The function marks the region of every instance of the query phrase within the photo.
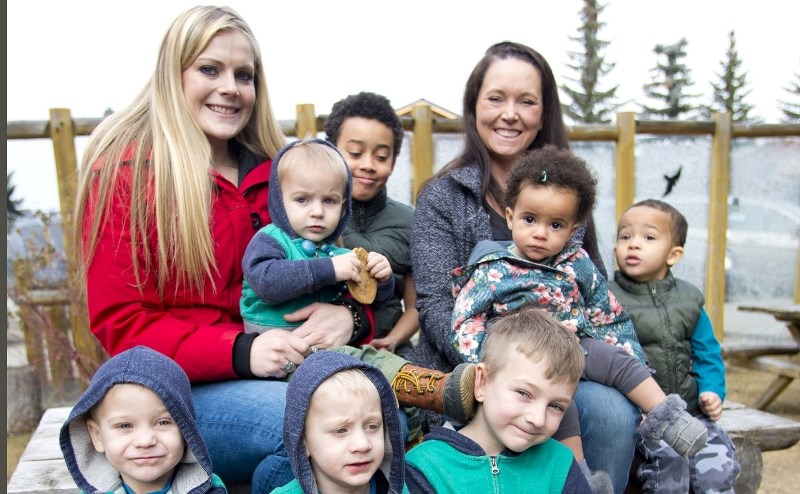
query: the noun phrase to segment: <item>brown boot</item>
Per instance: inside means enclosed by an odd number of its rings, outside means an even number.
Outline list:
[[[401,406],[411,406],[437,412],[457,421],[464,422],[468,421],[474,413],[475,407],[474,391],[475,371],[475,365],[464,363],[457,366],[452,373],[447,374],[431,369],[415,366],[409,363],[403,366],[393,379],[391,384]]]

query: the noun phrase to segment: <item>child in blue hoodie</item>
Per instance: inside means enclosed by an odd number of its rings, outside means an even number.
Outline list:
[[[336,243],[348,223],[351,213],[352,177],[347,163],[334,145],[320,138],[289,142],[275,155],[270,172],[269,207],[271,223],[258,231],[249,243],[242,262],[244,281],[240,306],[246,332],[237,342],[250,343],[262,332],[277,329],[292,330],[303,323],[286,321],[284,316],[316,302],[339,303],[347,306],[357,320],[349,345],[363,345],[373,337],[362,329],[369,326],[358,323],[367,315],[345,292],[345,281],[362,282],[361,262],[351,250],[337,247]],[[474,367],[467,364],[458,367],[450,374],[414,366],[407,360],[391,352],[370,347],[340,346],[335,349],[380,368],[397,393],[397,400],[402,406],[425,408],[463,421],[471,415],[474,405],[471,389]],[[369,252],[365,270],[379,282],[373,308],[378,308],[393,296],[394,279],[389,261],[381,253]],[[287,360],[282,368],[288,379],[301,365],[302,361]],[[412,419],[410,439],[414,440],[421,436],[420,426]],[[311,345],[312,354],[318,349]]]
[[[128,494],[161,493],[221,494],[227,492],[221,480],[212,473],[210,456],[195,423],[195,413],[188,376],[173,360],[144,346],[137,346],[110,359],[99,368],[87,389],[77,402],[60,431],[60,445],[70,473],[82,492]]]
[[[399,494],[408,492],[404,482],[404,446],[394,393],[389,383],[380,370],[353,357],[338,352],[320,351],[309,356],[303,365],[298,368],[288,386],[286,408],[284,416],[284,442],[295,479],[284,487],[274,490],[273,494],[315,494],[336,492],[343,493]]]
[[[287,322],[283,316],[316,302],[331,303],[348,303],[343,297],[347,281],[363,283],[359,275],[361,262],[355,252],[336,245],[350,218],[352,180],[349,167],[334,145],[320,139],[309,139],[290,143],[282,148],[273,159],[269,184],[269,211],[271,222],[256,233],[246,249],[242,264],[245,278],[240,306],[246,332],[261,333],[269,329],[295,329],[304,321]],[[379,282],[373,306],[380,307],[390,299],[394,291],[394,277],[387,257],[375,252],[368,252],[366,271]],[[361,335],[354,343],[370,341],[372,335]]]

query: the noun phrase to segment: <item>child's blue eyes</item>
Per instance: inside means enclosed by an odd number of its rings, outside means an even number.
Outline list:
[[[341,202],[335,198],[326,198],[321,200],[324,205],[337,205]],[[297,197],[293,200],[300,204],[306,204],[310,202],[310,199],[303,197]]]
[[[382,427],[382,423],[372,423],[364,426],[364,430],[368,432],[372,432],[379,431]],[[337,435],[343,435],[348,433],[349,429],[346,427],[335,429],[331,431]]]

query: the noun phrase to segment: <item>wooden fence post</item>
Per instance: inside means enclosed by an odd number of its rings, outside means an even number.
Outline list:
[[[422,103],[414,105],[412,111],[412,115],[414,120],[412,146],[412,169],[413,171],[411,204],[415,205],[417,196],[420,188],[424,181],[433,175],[434,160],[432,111],[430,105]]]
[[[34,309],[29,301],[33,275],[31,263],[24,259],[17,258],[12,260],[12,269],[15,280],[15,289],[17,293],[17,302],[19,307],[20,325],[23,334],[28,362],[36,368],[39,383],[47,383],[49,379],[47,370],[46,357],[44,351],[44,332],[26,326],[32,321],[37,321],[37,316]]]
[[[297,139],[315,138],[318,132],[314,106],[313,104],[298,104],[296,107],[297,135]]]
[[[79,261],[78,254],[72,241],[72,233],[74,222],[73,214],[77,193],[78,177],[74,125],[69,109],[50,109],[50,136],[53,145],[59,192],[62,235],[67,266],[68,286],[81,286],[79,279]],[[81,290],[70,290],[69,318],[75,348],[79,353],[96,362],[101,362],[103,353],[97,341],[90,331],[86,311],[85,297],[77,295]]]
[[[616,222],[614,226],[615,231],[620,218],[626,209],[633,204],[635,193],[635,142],[636,124],[634,112],[618,112],[617,117],[617,125],[619,130],[616,147],[616,163],[615,192]]]
[[[724,335],[724,309],[726,240],[728,217],[728,196],[730,188],[730,155],[732,131],[731,115],[727,113],[713,113],[712,118],[715,125],[712,141],[709,180],[708,239],[705,292],[706,308],[717,338],[721,343]]]
[[[800,242],[798,242],[797,256],[795,268],[795,280],[794,289],[793,300],[795,304],[800,304]]]

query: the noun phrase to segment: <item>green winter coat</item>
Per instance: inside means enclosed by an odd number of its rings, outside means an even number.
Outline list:
[[[402,304],[403,276],[411,272],[410,245],[410,234],[414,211],[412,207],[388,198],[385,186],[372,200],[365,202],[352,200],[352,213],[342,235],[343,245],[349,249],[361,247],[370,252],[377,252],[387,257],[395,277],[395,292],[386,305],[376,312],[375,327],[375,338],[384,337],[394,326],[403,313]]]
[[[704,298],[700,290],[690,283],[676,278],[670,271],[664,279],[645,283],[638,283],[617,270],[614,275],[614,281],[609,283],[609,287],[633,320],[634,328],[651,367],[655,370],[654,378],[666,393],[678,393],[686,402],[689,413],[696,414],[701,411],[697,402],[698,392],[698,384],[692,372],[691,349],[691,340],[704,304]]]

